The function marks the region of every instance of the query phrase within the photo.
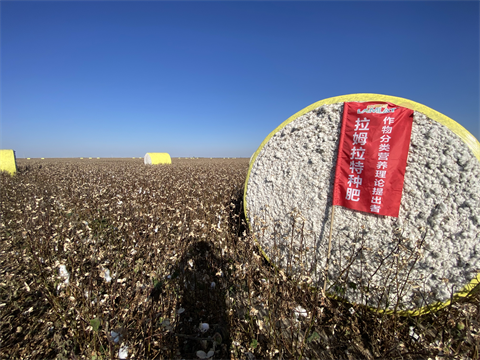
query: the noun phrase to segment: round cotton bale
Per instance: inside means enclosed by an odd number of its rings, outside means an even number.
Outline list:
[[[166,164],[170,164],[172,163],[170,155],[167,153],[146,153],[144,157],[144,164],[149,165]]]
[[[377,94],[353,94],[323,100],[313,104],[290,117],[267,136],[253,156],[249,166],[244,195],[244,209],[249,226],[266,258],[298,280],[322,288],[326,277],[328,295],[383,311],[417,315],[444,307],[453,299],[469,295],[480,282],[480,205],[480,143],[456,122],[435,110],[407,99]],[[384,101],[414,110],[412,132],[400,210],[398,218],[360,212],[337,206],[331,223],[333,187],[344,102]],[[331,225],[332,236],[328,273],[326,269]]]
[[[4,171],[9,173],[9,174],[13,175],[16,173],[17,169],[15,153],[13,150],[9,149],[1,149],[0,152],[0,171]]]

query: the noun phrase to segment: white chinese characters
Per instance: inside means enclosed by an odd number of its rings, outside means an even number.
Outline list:
[[[361,147],[367,144],[369,129],[370,119],[365,117],[364,119],[357,118],[354,129],[354,133],[352,139],[352,146],[350,154],[350,170],[351,174],[347,181],[348,186],[345,199],[349,201],[358,202],[360,199],[361,189],[357,188],[362,184],[363,180],[360,176],[364,170],[365,152],[366,148]]]

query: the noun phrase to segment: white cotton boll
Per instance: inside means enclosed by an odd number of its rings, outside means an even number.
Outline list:
[[[128,346],[124,345],[125,346],[121,346],[118,353],[118,358],[121,359],[127,359],[128,357]]]
[[[102,269],[101,277],[103,277],[107,283],[111,282],[112,278],[110,275],[110,271],[109,270],[104,268],[105,269]]]
[[[106,269],[105,272],[105,281],[107,282],[111,282],[112,278],[111,279],[110,273],[108,269]]]
[[[414,328],[411,326],[409,329],[409,336],[411,336],[415,341],[419,339],[419,335],[415,333]]]
[[[203,333],[207,332],[209,329],[209,324],[207,323],[200,323],[199,328],[199,330]]]
[[[67,284],[69,283],[70,274],[68,272],[65,265],[60,265],[59,268],[59,274],[63,279],[64,277],[64,283]]]
[[[295,315],[298,317],[303,316],[303,317],[307,317],[308,315],[307,310],[302,307],[299,304],[294,310]]]

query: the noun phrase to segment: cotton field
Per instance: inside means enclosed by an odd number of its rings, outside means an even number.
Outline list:
[[[302,274],[307,281],[298,283],[282,270],[272,266],[265,261],[244,221],[242,200],[249,159],[177,159],[173,158],[171,165],[145,166],[143,159],[17,159],[18,170],[16,176],[0,173],[0,252],[0,357],[15,359],[112,359],[163,359],[167,358],[190,359],[320,358],[324,359],[387,358],[408,359],[440,356],[474,358],[478,352],[480,309],[477,296],[452,305],[434,314],[408,318],[375,313],[370,310],[325,297],[319,290],[308,286],[309,273]]]

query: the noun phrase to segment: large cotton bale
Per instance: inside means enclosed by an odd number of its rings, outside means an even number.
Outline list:
[[[16,173],[17,169],[15,153],[13,150],[9,149],[4,149],[0,150],[0,171],[4,171],[9,173],[9,174],[13,175]]]
[[[148,165],[165,164],[170,164],[172,163],[170,155],[167,153],[146,153],[144,157],[144,164]]]
[[[423,105],[403,98],[374,94],[355,94],[321,100],[290,117],[267,136],[253,156],[249,166],[244,195],[244,208],[249,226],[266,258],[296,278],[322,288],[327,274],[327,294],[387,312],[396,311],[402,314],[419,314],[446,306],[454,293],[454,299],[468,295],[480,282],[480,206],[480,143],[455,121]],[[385,101],[414,110],[411,139],[398,218],[360,212],[337,206],[331,223],[333,186],[344,102]],[[331,224],[332,235],[329,266],[326,272]]]

